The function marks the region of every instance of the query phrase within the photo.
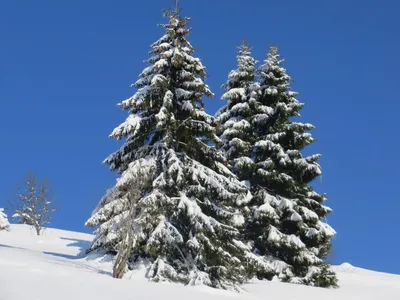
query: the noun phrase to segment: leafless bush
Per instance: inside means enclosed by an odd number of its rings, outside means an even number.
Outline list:
[[[55,210],[52,206],[55,199],[54,197],[50,196],[48,184],[45,178],[41,184],[38,184],[35,175],[30,172],[23,184],[17,187],[17,192],[14,199],[10,204],[14,212],[12,219],[16,220],[20,224],[25,224],[33,226],[35,228],[37,235],[40,235],[42,229],[50,223],[51,217]]]

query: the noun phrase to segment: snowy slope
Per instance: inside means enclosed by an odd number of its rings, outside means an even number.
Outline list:
[[[185,287],[181,285],[169,283],[151,283],[144,279],[142,270],[138,270],[127,275],[127,280],[116,280],[111,277],[112,265],[111,260],[107,257],[83,257],[79,252],[89,246],[92,236],[87,234],[51,229],[47,229],[42,236],[38,237],[28,226],[20,225],[12,225],[12,232],[0,231],[0,300],[49,300],[86,299],[106,300],[115,299],[121,300],[128,299],[183,299],[198,300],[202,299],[215,300],[235,299],[239,300],[262,299],[297,300],[326,300],[335,299],[342,300],[351,299],[370,300],[374,299],[391,300],[400,300],[400,276],[370,271],[353,267],[348,264],[335,267],[340,281],[340,289],[330,290],[273,282],[257,282],[243,286],[244,290],[241,294],[198,286],[194,287]]]

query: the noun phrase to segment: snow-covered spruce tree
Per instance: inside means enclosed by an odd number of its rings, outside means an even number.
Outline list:
[[[253,118],[252,126],[257,138],[254,150],[255,173],[251,183],[260,187],[254,198],[253,216],[248,230],[255,242],[255,247],[259,253],[266,255],[272,255],[288,264],[290,269],[280,276],[285,281],[323,287],[336,286],[337,280],[334,273],[323,260],[329,253],[331,245],[331,238],[337,233],[323,221],[331,209],[323,205],[326,200],[325,196],[314,191],[310,184],[314,179],[321,175],[321,169],[318,163],[319,154],[303,157],[301,151],[307,146],[314,142],[309,130],[314,129],[313,125],[296,122],[292,118],[299,117],[303,104],[296,99],[297,93],[291,91],[290,84],[291,80],[283,66],[277,48],[272,47],[264,63],[259,70],[259,88],[258,95],[259,103],[266,107],[265,113]]]
[[[227,288],[243,281],[247,274],[245,266],[251,255],[240,239],[237,227],[243,225],[243,217],[235,207],[235,202],[248,197],[246,189],[223,164],[223,157],[209,144],[217,140],[214,130],[215,120],[203,110],[202,96],[214,96],[202,79],[207,75],[200,59],[193,57],[194,49],[186,38],[191,30],[187,28],[188,18],[181,18],[178,11],[168,12],[169,23],[161,26],[166,30],[165,35],[151,46],[149,66],[140,74],[140,78],[134,85],[138,90],[132,97],[122,102],[121,107],[129,113],[128,119],[112,132],[111,137],[117,139],[126,139],[122,148],[104,160],[120,176],[115,186],[106,193],[86,225],[98,227],[91,250],[104,249],[111,253],[127,250],[119,246],[131,247],[130,266],[142,258],[151,263],[147,270],[147,277],[154,281],[170,280],[191,284],[201,283],[214,287]]]
[[[4,209],[2,208],[0,208],[0,230],[4,230],[9,231],[10,229],[10,225],[7,216],[4,212]]]
[[[241,180],[249,180],[253,170],[254,164],[251,158],[252,147],[255,139],[251,125],[249,121],[254,113],[253,108],[249,103],[251,98],[255,75],[255,70],[256,60],[252,57],[249,45],[244,42],[238,48],[237,62],[238,64],[237,69],[231,71],[228,76],[228,81],[222,86],[225,91],[221,98],[228,101],[227,105],[221,108],[217,113],[217,118],[221,125],[221,148],[225,154],[231,169]]]
[[[253,129],[252,122],[262,119],[265,114],[272,111],[272,108],[264,106],[258,102],[258,93],[260,89],[258,84],[254,82],[256,70],[256,60],[252,57],[250,48],[248,44],[244,43],[238,47],[237,64],[237,68],[229,73],[228,80],[223,86],[225,92],[221,98],[228,101],[227,105],[221,108],[217,113],[217,119],[220,123],[220,131],[221,141],[218,145],[227,158],[228,166],[237,177],[244,182],[251,192],[256,195],[259,194],[260,188],[254,181],[255,163],[253,154],[257,140],[256,132]],[[279,275],[288,267],[284,262],[277,258],[264,252],[260,257],[261,263],[254,264],[251,271],[260,278],[265,278],[272,279],[275,275]],[[251,248],[254,249],[254,235],[243,227],[243,239],[245,243],[249,243]],[[254,214],[250,208],[249,203],[243,203],[239,206],[247,219],[252,219]],[[269,193],[265,193],[264,197],[270,197]],[[252,199],[252,202],[258,202],[258,200]],[[257,257],[257,250],[255,254]]]

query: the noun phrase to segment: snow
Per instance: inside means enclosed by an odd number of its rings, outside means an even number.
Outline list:
[[[132,134],[136,134],[136,133],[140,128],[140,124],[142,120],[140,116],[132,114],[133,115],[129,115],[125,122],[113,130],[113,131],[110,135],[110,137],[114,137],[118,139],[119,139],[131,133]]]
[[[42,236],[36,236],[35,232],[28,225],[11,225],[11,231],[0,231],[0,300],[67,300],[94,299],[99,300],[120,299],[150,299],[177,300],[182,299],[201,300],[206,298],[210,300],[255,300],[259,299],[302,300],[374,300],[378,299],[387,300],[399,299],[400,289],[400,276],[366,270],[355,267],[348,263],[333,267],[339,278],[340,289],[323,289],[291,284],[287,284],[276,281],[256,281],[245,285],[240,293],[213,289],[202,285],[190,286],[184,286],[180,284],[148,282],[143,275],[144,266],[128,273],[123,280],[112,279],[112,260],[109,256],[92,255],[85,257],[81,254],[91,243],[93,236],[88,234],[52,229],[45,229]]]

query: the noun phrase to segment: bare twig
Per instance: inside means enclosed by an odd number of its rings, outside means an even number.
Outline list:
[[[55,210],[52,206],[55,199],[49,196],[49,190],[47,181],[44,179],[42,184],[38,185],[35,175],[30,172],[23,184],[18,186],[16,195],[14,200],[9,202],[14,212],[12,218],[16,220],[20,224],[26,224],[34,227],[37,235],[40,235],[42,228],[50,224],[51,217]]]

